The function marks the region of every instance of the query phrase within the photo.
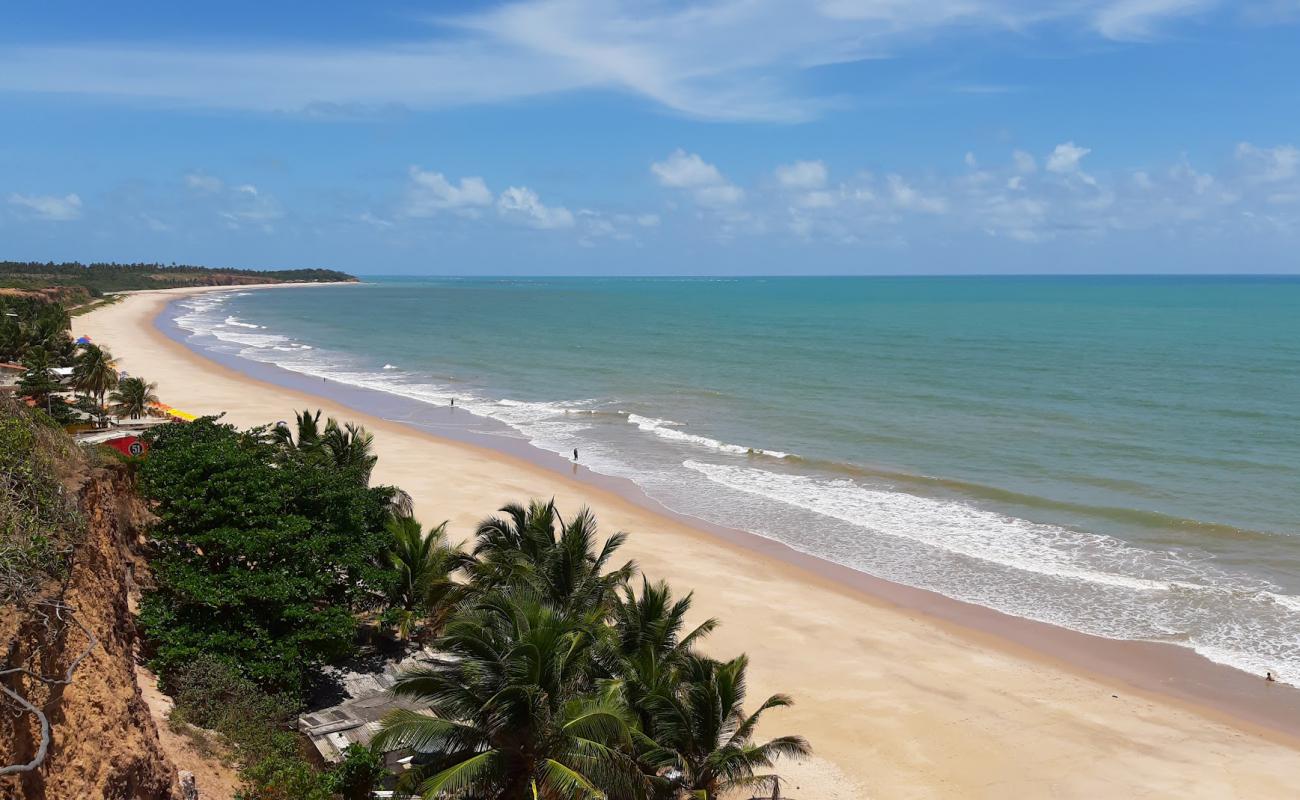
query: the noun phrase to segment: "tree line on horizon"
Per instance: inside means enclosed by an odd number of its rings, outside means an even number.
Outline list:
[[[260,282],[317,282],[356,281],[355,276],[336,270],[320,268],[261,270],[226,267],[210,267],[172,263],[60,262],[38,262],[0,261],[0,286],[24,289],[40,289],[59,286],[75,286],[85,288],[95,297],[107,292],[146,289],[176,288],[190,286],[221,285]]]
[[[138,475],[139,489],[158,515],[150,536],[154,585],[143,597],[139,619],[151,665],[176,701],[175,720],[217,730],[238,756],[248,798],[361,798],[380,782],[425,798],[712,800],[731,790],[774,788],[776,760],[810,753],[808,742],[795,735],[756,741],[756,726],[765,713],[793,702],[780,693],[746,709],[747,656],[719,662],[699,649],[718,620],[687,626],[693,596],[676,597],[665,582],[648,579],[633,562],[617,559],[627,534],[599,535],[595,517],[584,508],[566,519],[552,501],[508,505],[479,523],[465,546],[450,541],[446,522],[426,528],[411,515],[410,498],[394,486],[372,485],[373,439],[364,429],[303,411],[289,424],[241,430],[212,418],[156,429]],[[370,747],[349,747],[341,764],[321,773],[302,754],[303,741],[290,731],[295,714],[327,668],[357,654],[362,631],[380,632],[394,642],[426,645],[434,655],[401,676],[392,691],[420,710],[391,712]],[[394,749],[412,754],[411,768],[389,776],[382,755]]]

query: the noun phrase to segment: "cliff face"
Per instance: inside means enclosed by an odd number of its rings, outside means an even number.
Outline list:
[[[85,538],[77,545],[66,578],[19,605],[0,608],[0,648],[6,669],[26,666],[30,673],[13,672],[0,678],[2,685],[40,709],[48,719],[51,731],[50,749],[42,765],[33,771],[0,777],[0,798],[30,800],[101,798],[113,800],[171,800],[177,796],[176,769],[160,747],[158,734],[134,678],[134,630],[127,600],[135,556],[147,512],[129,488],[127,476],[119,469],[93,468],[79,490],[79,506],[86,523]],[[21,705],[10,696],[0,696],[0,766],[30,762],[40,747],[41,731],[35,714],[18,712]],[[61,683],[35,677],[63,679],[73,667],[70,681]]]

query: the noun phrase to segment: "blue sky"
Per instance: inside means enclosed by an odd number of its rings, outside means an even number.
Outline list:
[[[1300,0],[930,0],[648,2],[529,0],[512,3],[76,3],[53,1],[0,7],[0,259],[141,260],[257,267],[330,266],[363,273],[608,274],[1114,272],[1299,272],[1300,249]]]

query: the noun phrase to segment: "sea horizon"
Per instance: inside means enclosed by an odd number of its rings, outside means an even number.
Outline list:
[[[1018,616],[1108,638],[1171,642],[1238,669],[1300,683],[1300,563],[1292,486],[1300,441],[1287,424],[1300,355],[1287,341],[1300,292],[1251,292],[1263,283],[1291,284],[1293,276],[962,276],[925,276],[379,277],[341,293],[324,287],[265,293],[232,291],[177,300],[165,316],[185,328],[190,345],[432,405],[457,407],[508,426],[514,435],[552,454],[580,450],[580,463],[596,472],[628,479],[673,511],[758,534],[851,569]],[[817,291],[823,280],[893,282],[885,296],[838,296]],[[1018,288],[1012,297],[953,292],[973,278]],[[623,293],[616,286],[628,282],[663,282],[659,293]],[[1116,293],[1116,285],[1143,288],[1143,277],[1178,292]],[[1198,283],[1242,287],[1228,292],[1191,292]],[[705,296],[671,287],[678,282],[708,286]],[[1038,293],[1043,285],[1087,290]]]

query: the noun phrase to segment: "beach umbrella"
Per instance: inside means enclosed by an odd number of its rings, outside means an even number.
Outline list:
[[[93,340],[88,336],[82,336],[75,340],[77,345],[83,345],[90,344]]]

